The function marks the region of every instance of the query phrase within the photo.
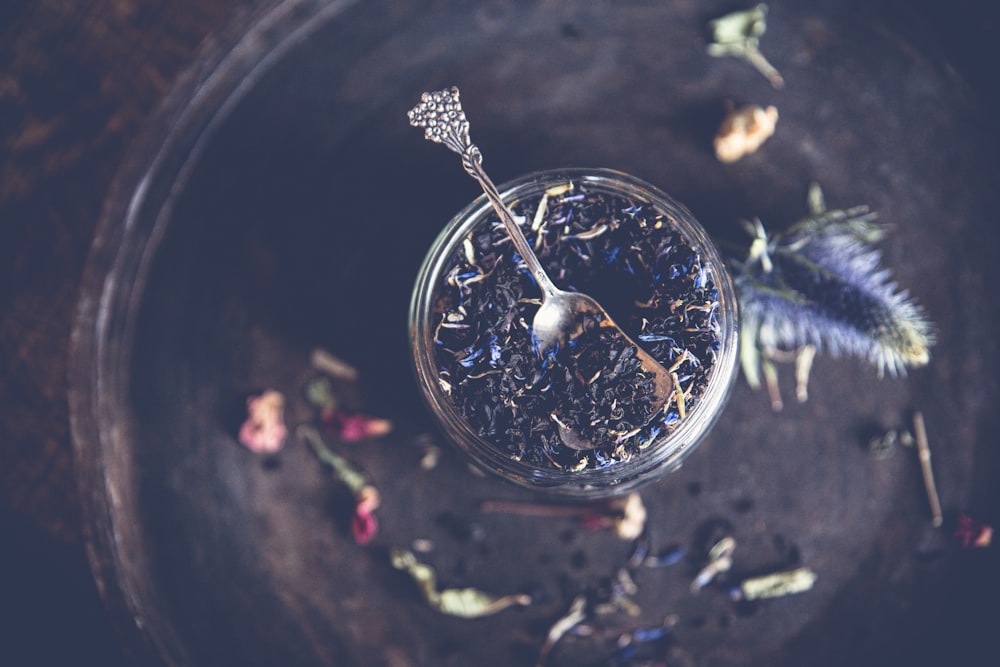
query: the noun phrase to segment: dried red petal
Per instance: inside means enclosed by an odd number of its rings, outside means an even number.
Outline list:
[[[364,545],[370,543],[377,533],[378,525],[376,517],[371,513],[359,506],[356,510],[351,522],[351,528],[354,539],[359,545]]]
[[[991,545],[993,533],[993,528],[989,525],[973,518],[963,513],[959,515],[958,524],[954,534],[959,540],[963,547],[984,548]]]
[[[371,417],[360,414],[347,414],[340,411],[333,411],[328,413],[324,412],[322,416],[323,421],[345,442],[354,442],[384,435],[391,431],[393,425],[388,420]]]

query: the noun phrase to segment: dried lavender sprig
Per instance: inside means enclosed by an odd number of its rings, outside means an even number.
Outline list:
[[[834,354],[849,353],[867,359],[877,367],[880,373],[904,374],[907,367],[927,365],[933,338],[931,327],[919,306],[891,280],[889,272],[880,266],[881,253],[871,245],[884,235],[866,206],[845,210],[815,211],[783,233],[769,238],[759,220],[746,224],[754,237],[746,260],[737,266],[736,286],[741,309],[741,361],[745,377],[750,385],[759,387],[761,370],[772,373],[767,359],[781,352],[814,346]],[[823,201],[815,188],[810,197],[811,202]]]

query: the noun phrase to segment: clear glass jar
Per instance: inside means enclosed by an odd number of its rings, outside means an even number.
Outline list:
[[[566,280],[591,286],[578,288],[596,297],[629,336],[674,372],[675,390],[688,394],[669,401],[662,414],[625,444],[609,440],[607,446],[583,452],[554,443],[547,425],[549,396],[534,395],[527,409],[509,407],[539,388],[528,384],[546,368],[536,349],[533,362],[526,353],[507,355],[498,339],[514,340],[515,335],[491,335],[484,322],[509,319],[510,332],[530,336],[530,313],[540,295],[531,278],[515,303],[498,274],[510,275],[519,262],[489,202],[481,195],[451,220],[433,244],[421,268],[411,302],[410,325],[416,374],[425,399],[449,438],[483,468],[520,485],[584,499],[619,493],[674,469],[698,445],[722,411],[734,379],[738,352],[737,305],[732,283],[719,254],[703,228],[684,207],[653,186],[627,174],[603,169],[562,169],[529,174],[498,188],[505,202],[523,216],[522,226],[557,286],[574,289]],[[641,308],[655,308],[655,322],[677,329],[643,333],[651,320]],[[476,340],[460,350],[442,338],[454,334]],[[492,393],[479,384],[488,375],[512,377],[491,380]],[[510,314],[490,300],[504,294]],[[656,243],[658,250],[642,257],[644,246]],[[499,389],[521,380],[515,393]],[[495,421],[506,420],[507,429],[495,428]],[[590,220],[596,210],[612,213]],[[566,276],[569,263],[577,268]]]

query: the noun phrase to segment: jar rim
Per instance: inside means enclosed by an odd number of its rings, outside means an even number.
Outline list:
[[[452,442],[467,453],[477,465],[519,485],[571,496],[588,497],[618,494],[679,467],[684,458],[693,451],[718,417],[734,383],[738,353],[738,311],[734,287],[719,253],[707,233],[687,208],[653,185],[624,172],[603,168],[562,168],[531,172],[497,187],[504,202],[538,196],[557,185],[570,182],[584,183],[591,189],[635,199],[653,205],[657,212],[667,215],[686,243],[699,253],[703,265],[709,266],[718,292],[718,315],[721,343],[700,401],[675,429],[657,439],[630,460],[595,469],[573,470],[537,466],[511,457],[501,446],[474,432],[440,386],[434,353],[432,313],[434,297],[447,262],[471,230],[497,216],[484,194],[476,198],[449,221],[432,244],[420,268],[411,299],[409,321],[413,365],[424,400]]]

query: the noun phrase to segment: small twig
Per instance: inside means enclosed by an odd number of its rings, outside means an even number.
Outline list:
[[[554,505],[502,500],[485,500],[480,503],[480,510],[487,513],[499,513],[548,518],[571,518],[579,520],[587,528],[613,528],[620,539],[632,540],[638,538],[645,529],[647,512],[640,495],[635,492],[625,495],[583,505]]]
[[[798,402],[806,402],[808,399],[808,382],[813,362],[816,352],[816,347],[813,345],[804,345],[796,351],[795,360],[796,394]]]
[[[932,524],[936,527],[940,527],[943,523],[943,515],[939,496],[937,491],[931,463],[931,454],[929,449],[923,416],[921,412],[916,412],[913,417],[914,431],[923,478],[925,488],[929,501],[932,514]]]
[[[589,515],[593,511],[586,506],[568,505],[550,505],[500,500],[485,500],[480,503],[480,510],[487,513],[498,513],[551,518],[564,517],[578,518]]]

